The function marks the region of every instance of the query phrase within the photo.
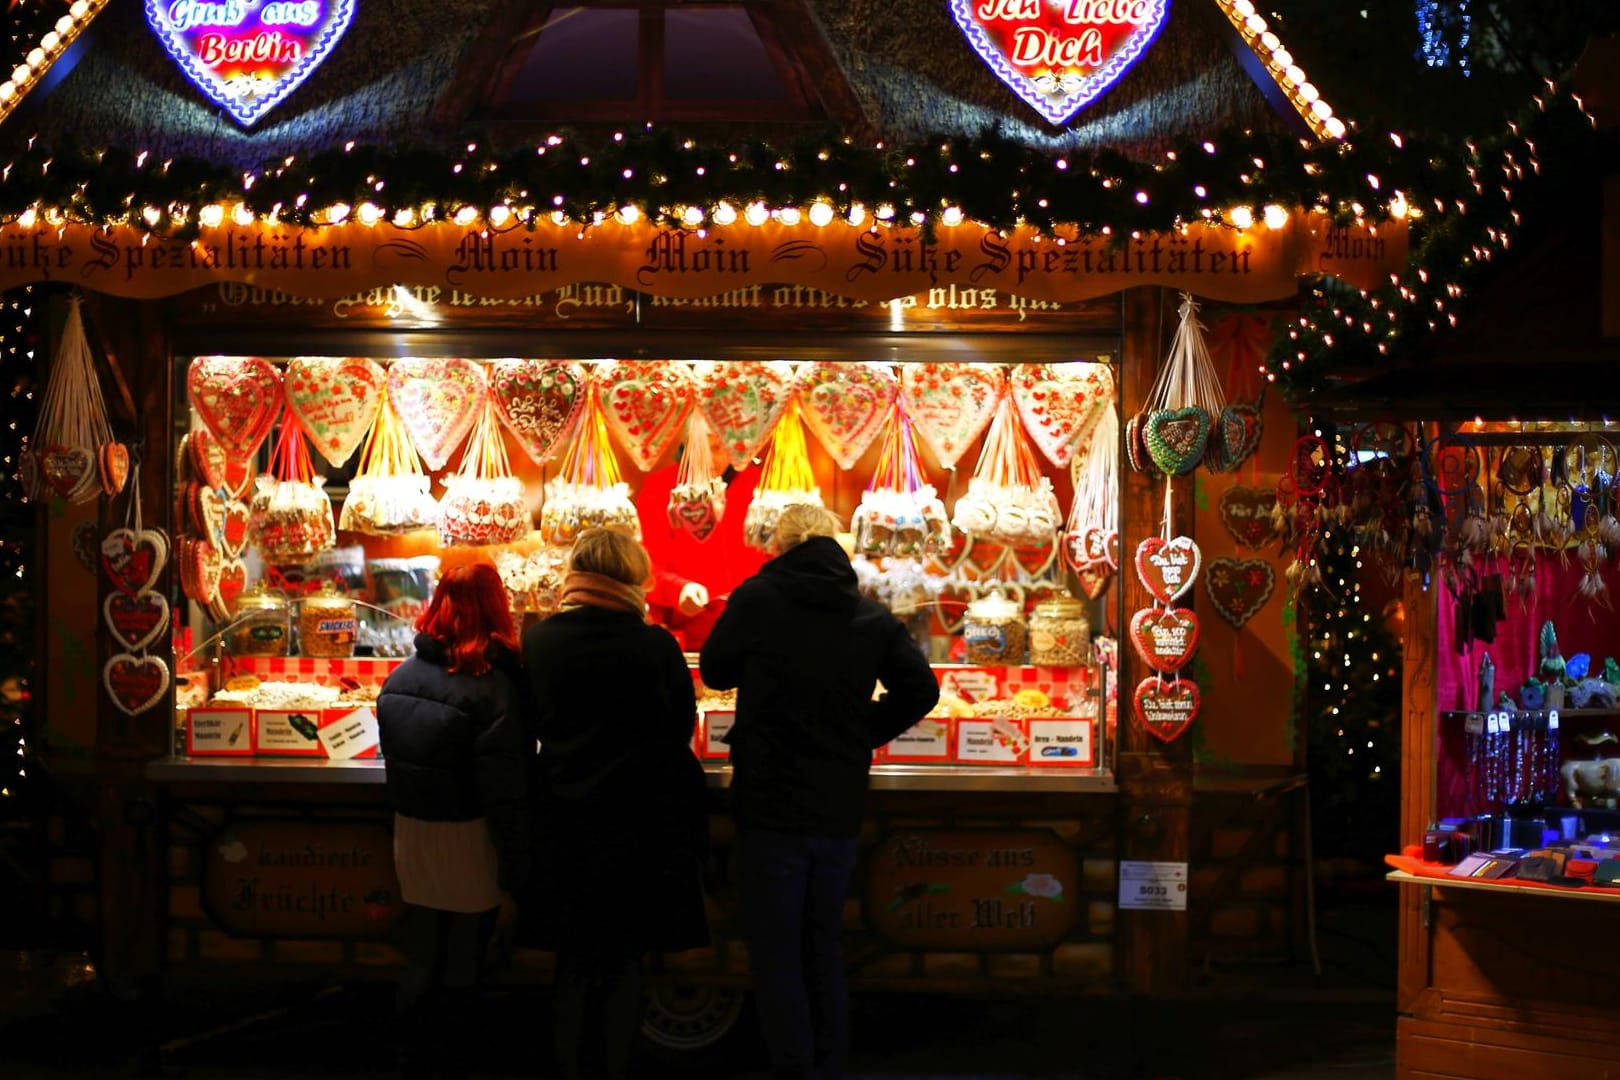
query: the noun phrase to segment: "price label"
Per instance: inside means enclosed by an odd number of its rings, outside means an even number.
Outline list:
[[[1185,910],[1187,906],[1188,863],[1181,862],[1127,861],[1120,862],[1118,908],[1148,910]]]

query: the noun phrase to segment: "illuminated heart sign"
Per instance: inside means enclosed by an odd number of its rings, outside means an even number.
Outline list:
[[[1145,51],[1167,18],[1168,0],[949,0],[952,13],[972,46],[996,74],[1051,123],[1061,124],[1106,91]]]
[[[354,8],[354,0],[144,0],[148,21],[165,47],[190,80],[244,126],[252,124],[301,84],[325,58],[350,24]]]

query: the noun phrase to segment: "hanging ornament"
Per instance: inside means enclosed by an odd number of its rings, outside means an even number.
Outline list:
[[[640,521],[613,451],[596,381],[587,382],[586,401],[568,438],[568,448],[557,479],[547,484],[540,520],[542,539],[553,545],[570,545],[582,530],[595,527],[614,528],[640,538]]]
[[[524,496],[522,482],[511,473],[493,402],[487,400],[466,446],[458,472],[445,478],[445,490],[438,507],[438,526],[442,545],[488,546],[512,543],[525,537],[531,529],[531,516]]]
[[[381,366],[369,358],[349,357],[296,357],[289,362],[284,377],[286,399],[303,431],[316,451],[335,468],[343,468],[373,425],[386,391],[386,375]]]
[[[1206,592],[1217,613],[1236,630],[1240,630],[1264,606],[1274,590],[1276,579],[1275,569],[1267,560],[1256,558],[1238,558],[1222,556],[1211,559],[1205,581]]]
[[[1168,680],[1155,676],[1143,680],[1134,690],[1132,699],[1133,709],[1140,724],[1154,737],[1169,744],[1187,732],[1200,710],[1200,693],[1195,682],[1178,678]]]
[[[651,360],[619,360],[603,365],[596,373],[600,400],[609,431],[643,472],[651,471],[679,437],[695,395],[696,383],[689,368],[681,363]]]
[[[1176,672],[1187,665],[1199,644],[1200,625],[1196,615],[1191,609],[1169,607],[1161,608],[1154,607],[1137,611],[1130,621],[1129,636],[1143,662],[1154,671],[1166,674]]]
[[[232,356],[203,356],[193,360],[188,370],[187,385],[189,402],[201,421],[231,457],[247,460],[252,457],[269,434],[284,406],[281,376],[271,363],[260,357]]]
[[[110,530],[102,540],[99,554],[102,571],[115,591],[133,599],[152,588],[160,577],[169,559],[169,546],[167,538],[161,530],[145,528],[142,516],[138,472],[137,468],[127,507],[125,526]]]
[[[795,386],[804,421],[842,470],[851,470],[880,432],[899,392],[899,381],[887,364],[870,362],[816,361],[799,368]]]
[[[1021,364],[1014,367],[1011,377],[1011,392],[1026,431],[1045,457],[1059,468],[1067,467],[1076,447],[1084,443],[1092,430],[1113,402],[1113,378],[1108,366],[1102,363],[1077,361],[1057,364]]]
[[[1138,577],[1145,589],[1160,603],[1168,605],[1192,588],[1201,567],[1201,551],[1193,538],[1178,535],[1172,539],[1161,537],[1148,537],[1139,543],[1135,556],[1135,566]]]
[[[143,650],[157,640],[169,626],[170,618],[169,604],[162,593],[148,589],[131,596],[121,591],[110,592],[105,598],[103,604],[104,619],[115,640],[123,648],[133,652]]]
[[[1088,597],[1095,600],[1106,587],[1116,567],[1110,560],[1110,549],[1118,543],[1118,418],[1111,406],[1093,429],[1083,453],[1073,457],[1071,464],[1074,498],[1062,543],[1062,551],[1066,563],[1076,574]]]
[[[482,366],[470,360],[454,358],[404,358],[393,362],[388,371],[388,398],[415,448],[431,471],[443,470],[455,448],[468,436],[481,413],[488,390]]]
[[[683,530],[700,542],[708,539],[724,515],[726,504],[726,486],[724,478],[715,474],[711,444],[712,433],[702,410],[692,410],[689,416],[684,448],[680,458],[676,484],[672,488],[667,508],[668,517],[672,527]]]
[[[770,437],[793,394],[794,368],[786,361],[745,361],[704,362],[697,365],[697,403],[712,428],[731,467],[741,470],[748,465]]]
[[[777,522],[783,509],[790,505],[801,504],[824,505],[809,459],[804,423],[801,419],[799,401],[796,395],[789,403],[773,434],[762,468],[762,475],[744,519],[744,540],[747,545],[768,552],[772,551]]]
[[[62,335],[40,403],[38,419],[22,464],[25,493],[36,500],[51,494],[79,504],[107,491],[116,477],[110,476],[102,455],[111,446],[117,446],[127,467],[127,451],[114,442],[89,343],[83,326],[80,296],[72,297]]]
[[[586,371],[582,364],[570,361],[547,361],[528,359],[499,359],[490,363],[487,374],[491,393],[502,422],[514,435],[525,452],[536,465],[550,458],[583,406],[585,398]]]
[[[1183,293],[1179,310],[1180,322],[1169,354],[1149,392],[1139,431],[1146,454],[1160,471],[1172,476],[1188,473],[1203,459],[1211,431],[1221,416],[1226,401],[1205,346],[1203,327],[1197,318],[1198,305],[1189,294]],[[1231,463],[1224,460],[1220,464],[1227,468]]]
[[[423,471],[421,462],[390,402],[385,397],[361,454],[358,472],[351,481],[342,507],[339,524],[342,530],[372,535],[395,535],[433,528],[438,522],[438,505],[430,494],[430,477]]]
[[[851,521],[856,553],[868,557],[891,556],[914,559],[948,544],[951,532],[943,504],[932,485],[926,483],[920,468],[916,434],[909,417],[904,398],[895,403],[871,481]]]
[[[1219,503],[1219,512],[1222,525],[1238,545],[1252,549],[1261,549],[1277,536],[1274,514],[1277,504],[1277,492],[1273,489],[1233,485],[1222,493]]]
[[[134,716],[149,710],[163,699],[168,690],[171,680],[167,663],[159,657],[118,652],[108,659],[102,669],[103,684],[114,705],[127,715]]]
[[[956,503],[951,524],[979,539],[1016,547],[1045,547],[1055,543],[1061,515],[1049,478],[1044,476],[1023,428],[1011,395],[1003,396],[984,442],[974,476],[970,479],[968,490]]]
[[[946,469],[953,469],[966,451],[988,428],[1005,388],[1005,375],[1000,365],[966,362],[928,362],[901,365],[901,395],[917,435],[939,463]]]
[[[323,487],[326,478],[315,475],[306,444],[290,406],[284,412],[278,436],[270,456],[270,474],[259,478],[250,506],[249,533],[263,560],[272,565],[301,565],[335,544],[335,529],[331,501]],[[222,556],[209,537],[204,538],[207,551],[193,551],[197,562],[195,584],[217,594],[219,574],[223,571]],[[193,596],[207,603],[216,596]]]

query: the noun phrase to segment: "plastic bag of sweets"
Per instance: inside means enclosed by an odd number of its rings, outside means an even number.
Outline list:
[[[400,619],[412,621],[426,608],[437,582],[440,562],[437,556],[425,555],[407,558],[381,558],[368,560],[366,564],[367,584],[372,603]]]

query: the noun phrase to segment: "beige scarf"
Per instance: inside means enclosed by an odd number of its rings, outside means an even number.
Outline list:
[[[644,618],[646,614],[646,604],[643,589],[604,575],[589,572],[571,571],[565,577],[561,602],[564,608],[590,606],[633,613]]]

